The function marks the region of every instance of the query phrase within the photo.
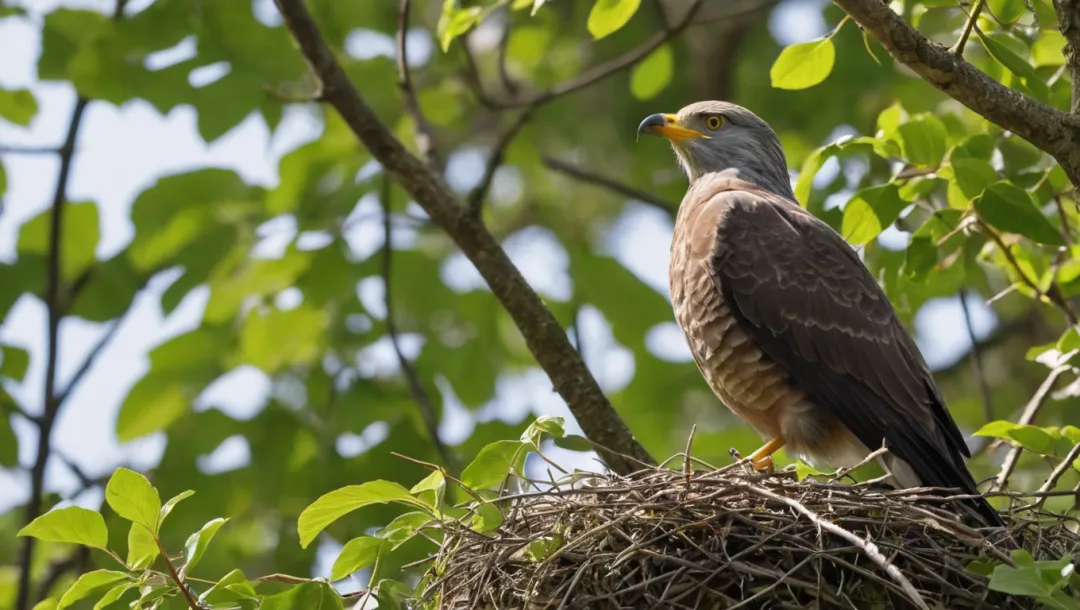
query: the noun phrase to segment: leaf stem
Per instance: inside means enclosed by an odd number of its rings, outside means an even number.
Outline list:
[[[170,575],[181,591],[184,596],[190,610],[201,610],[201,607],[192,595],[190,590],[182,579],[166,550],[161,543],[159,538],[155,534],[154,540],[168,568]]]

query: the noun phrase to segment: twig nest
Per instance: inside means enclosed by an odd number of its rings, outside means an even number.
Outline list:
[[[991,589],[988,575],[995,565],[1016,565],[1009,552],[1023,546],[1035,559],[1056,559],[1080,551],[1080,539],[1061,519],[1032,512],[1012,516],[1006,529],[976,529],[962,522],[945,498],[925,490],[898,490],[796,479],[788,472],[765,475],[729,468],[689,475],[668,469],[648,469],[627,477],[600,475],[555,485],[551,490],[507,495],[499,506],[506,518],[495,531],[481,534],[455,522],[446,529],[440,554],[426,576],[428,607],[445,609],[680,608],[1035,608],[1035,598],[1010,595]]]

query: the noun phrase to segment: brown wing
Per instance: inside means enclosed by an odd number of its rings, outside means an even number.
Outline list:
[[[884,438],[891,453],[908,463],[926,486],[956,487],[975,493],[975,484],[962,459],[971,455],[945,405],[920,351],[899,320],[885,294],[853,250],[834,230],[794,203],[770,193],[754,190],[720,190],[731,186],[720,181],[709,204],[722,206],[713,263],[714,276],[725,300],[742,329],[790,376],[791,382],[830,412],[869,448],[880,447]],[[975,502],[977,510],[994,523],[1001,521],[986,502]]]

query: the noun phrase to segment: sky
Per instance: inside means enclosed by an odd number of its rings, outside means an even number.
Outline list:
[[[250,182],[269,187],[277,183],[276,167],[281,156],[317,134],[318,123],[301,109],[290,109],[272,138],[261,119],[253,115],[208,147],[197,134],[195,111],[182,105],[164,116],[142,101],[117,106],[92,102],[85,115],[69,184],[69,200],[94,200],[100,209],[101,240],[96,254],[103,259],[122,249],[134,235],[128,212],[135,196],[163,175],[209,166],[233,169]],[[114,433],[117,410],[130,388],[148,369],[147,350],[170,337],[198,326],[208,295],[206,288],[194,289],[170,316],[163,316],[157,302],[171,278],[159,277],[140,295],[117,334],[61,412],[54,432],[53,447],[92,476],[105,475],[121,464],[149,470],[158,462],[165,446],[162,433],[119,446]],[[15,0],[30,11],[29,18],[0,19],[0,89],[30,88],[38,99],[39,113],[27,129],[0,120],[0,147],[56,147],[63,141],[76,95],[67,83],[39,83],[36,78],[41,16],[59,5],[111,10],[113,0]],[[666,297],[668,252],[672,225],[667,214],[631,201],[612,228],[608,248],[616,258]],[[13,261],[19,226],[49,208],[59,163],[55,155],[5,154],[2,159],[9,180],[0,215],[0,260]],[[24,295],[0,324],[0,343],[22,347],[32,354],[25,381],[7,388],[31,414],[40,412],[44,370],[46,311],[41,301]],[[567,258],[544,229],[530,229],[514,235],[505,246],[531,284],[554,295],[568,293]],[[930,302],[916,319],[916,337],[932,367],[950,363],[968,350],[970,343],[957,299]],[[606,322],[596,310],[583,312],[584,357],[605,390],[614,391],[628,383],[633,374],[633,356],[613,340]],[[254,416],[270,390],[269,378],[253,367],[240,367],[213,384],[198,399],[196,409],[213,404],[242,419]],[[561,398],[549,391],[550,385],[540,370],[499,383],[499,411],[518,414],[525,410],[566,417],[573,431],[577,431]],[[818,0],[784,0],[770,16],[770,30],[783,45],[812,39],[825,31]],[[68,318],[61,329],[59,376],[61,388],[107,327]],[[485,151],[469,150],[455,153],[448,162],[448,182],[457,189],[466,189],[480,179]],[[248,446],[241,437],[233,437],[198,462],[206,473],[225,471],[248,463]],[[687,361],[690,357],[680,331],[673,322],[654,328],[647,337],[649,349],[664,359]],[[284,217],[260,227],[259,254],[274,255],[295,235],[295,223]],[[0,470],[0,512],[26,500],[29,478],[26,473]],[[348,52],[359,57],[394,53],[391,38],[359,31],[349,39]],[[441,428],[448,442],[466,438],[473,424],[461,405],[451,406]],[[357,222],[348,237],[356,249],[381,248],[381,221]],[[463,288],[483,280],[460,254],[444,268],[444,277]],[[46,478],[48,488],[70,493],[79,481],[60,460],[50,460]],[[33,464],[36,429],[15,417],[22,465]],[[377,425],[362,435],[346,435],[338,440],[338,451],[355,454],[380,439]],[[435,48],[425,31],[410,32],[410,62],[422,63]],[[976,336],[988,334],[995,323],[991,310],[971,300]],[[389,345],[381,344],[370,350],[371,366],[394,366]],[[190,41],[152,59],[160,65],[173,63],[192,51]],[[381,285],[361,286],[360,297],[376,312],[380,311]],[[322,550],[314,575],[327,575],[335,550],[331,544]],[[511,169],[502,172],[495,188],[511,193],[520,188]],[[277,22],[271,0],[254,0],[257,16]],[[103,496],[100,490],[71,499],[96,510]],[[839,168],[832,159],[817,179],[828,181]],[[902,245],[906,237],[893,229],[882,240]],[[354,216],[376,209],[377,201],[361,201]],[[493,34],[480,28],[473,43],[483,45]],[[132,0],[129,11],[148,5],[149,0]],[[213,80],[214,74],[205,71],[193,78]],[[410,341],[407,351],[414,352],[419,344]]]

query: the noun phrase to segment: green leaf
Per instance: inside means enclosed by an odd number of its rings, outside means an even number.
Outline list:
[[[1010,24],[1014,22],[1024,15],[1026,11],[1024,0],[987,0],[987,6],[996,18],[1003,24]]]
[[[500,440],[485,446],[471,463],[465,467],[461,475],[461,481],[468,487],[474,489],[481,489],[488,488],[501,483],[518,463],[523,461],[525,451],[527,444],[520,441],[510,440]]]
[[[410,489],[409,492],[434,509],[438,513],[442,510],[442,506],[446,487],[445,476],[443,472],[437,470],[432,472],[426,477]]]
[[[1058,440],[1045,429],[1031,425],[1019,424],[1003,420],[996,420],[986,424],[973,434],[977,436],[997,438],[1013,441],[1024,448],[1036,453],[1047,454],[1053,454]]]
[[[1066,556],[1058,560],[1031,562],[1025,563],[1016,568],[1003,564],[994,568],[989,585],[989,589],[1013,595],[1034,597],[1048,607],[1063,610],[1073,610],[1076,604],[1066,597],[1063,604],[1055,594],[1061,590],[1068,582],[1068,574],[1062,572],[1071,561],[1071,556]]]
[[[587,452],[594,449],[592,442],[583,436],[574,434],[569,434],[562,437],[557,437],[552,441],[559,448],[572,451],[583,452]]]
[[[18,453],[19,441],[11,425],[11,416],[4,414],[0,414],[0,467],[11,468],[17,468],[19,464],[18,461]],[[0,389],[0,401],[5,400],[9,398]]]
[[[94,606],[94,610],[102,610],[121,599],[126,592],[138,586],[135,582],[128,582],[114,587],[106,592]]]
[[[432,517],[429,513],[422,511],[415,511],[400,515],[391,521],[386,527],[379,529],[376,533],[376,537],[387,540],[393,545],[391,550],[395,549],[413,536],[417,530],[432,522]]]
[[[325,311],[306,305],[301,305],[286,311],[275,309],[266,312],[252,310],[245,320],[240,336],[240,361],[253,365],[270,374],[275,373],[290,365],[309,363],[321,355],[326,332],[331,320]],[[288,332],[281,331],[288,328]]]
[[[1065,64],[1065,59],[1063,51],[1066,42],[1063,35],[1057,29],[1040,29],[1039,34],[1031,48],[1032,62],[1035,67],[1052,66],[1061,66]]]
[[[504,516],[497,506],[492,503],[481,503],[476,506],[476,510],[471,520],[470,528],[479,533],[486,533],[496,529],[504,522]]]
[[[200,595],[200,601],[209,604],[222,604],[248,598],[247,591],[253,589],[241,569],[235,569],[223,577],[215,584]]]
[[[859,247],[873,240],[896,220],[902,210],[909,204],[900,197],[895,183],[866,188],[858,192],[844,207],[841,233],[848,242]]]
[[[121,406],[117,417],[116,432],[118,440],[124,443],[168,428],[189,410],[190,400],[181,383],[166,379],[152,370],[148,374],[138,381],[128,394]]]
[[[159,554],[157,543],[152,533],[143,525],[136,523],[132,523],[128,535],[128,547],[127,564],[131,570],[142,570],[151,567]]]
[[[158,532],[166,519],[178,503],[190,497],[196,493],[192,490],[186,490],[170,499],[163,505],[158,518]]]
[[[635,65],[631,73],[630,90],[635,99],[646,101],[655,97],[667,87],[672,79],[674,71],[674,59],[672,51],[669,45],[663,44],[641,62]]]
[[[954,157],[949,161],[953,171],[954,180],[949,182],[950,191],[955,188],[959,194],[958,199],[962,205],[952,205],[959,209],[964,209],[972,199],[982,194],[986,187],[998,180],[997,174],[988,161],[969,157]]]
[[[53,510],[40,516],[19,531],[17,536],[30,536],[46,542],[71,543],[106,550],[108,542],[108,533],[103,517],[97,512],[76,506],[72,506]]]
[[[931,166],[938,165],[944,156],[946,151],[947,130],[941,120],[933,115],[926,114],[919,116],[899,125],[897,132],[904,157],[913,164]]]
[[[156,536],[158,532],[158,523],[161,506],[160,498],[158,492],[150,483],[146,477],[127,468],[119,467],[111,476],[105,491],[105,498],[111,508],[121,517],[130,521],[144,525]]]
[[[384,480],[377,480],[358,485],[354,485],[335,490],[324,495],[303,510],[298,520],[298,532],[302,548],[307,548],[322,530],[342,516],[361,507],[373,504],[384,504],[390,502],[398,502],[422,508],[428,508],[424,503],[416,499],[400,484]]]
[[[35,97],[29,90],[23,89],[10,91],[0,88],[0,117],[10,122],[24,127],[29,125],[31,121],[38,111],[38,105]]]
[[[0,346],[0,377],[5,377],[14,381],[21,382],[24,377],[29,365],[29,353],[25,349],[17,347],[4,345],[6,346]]]
[[[1025,190],[1006,181],[1000,181],[987,187],[984,192],[974,203],[975,208],[982,220],[1000,230],[1025,236],[1036,242],[1048,245],[1064,245],[1064,238],[1036,206],[1029,193]]]
[[[830,36],[816,40],[792,45],[785,48],[776,59],[770,70],[771,87],[790,90],[806,89],[824,81],[832,71],[835,61],[835,47]]]
[[[326,582],[307,582],[279,594],[265,597],[259,606],[260,610],[340,610],[344,608],[341,598]]]
[[[362,536],[351,540],[345,544],[334,563],[332,569],[331,581],[340,580],[374,563],[387,542],[383,539],[370,536]]]
[[[542,415],[529,425],[520,437],[520,442],[530,444],[535,450],[539,450],[544,434],[556,439],[565,436],[565,419],[561,417]]]
[[[126,573],[117,571],[103,570],[96,570],[81,575],[62,597],[57,606],[57,610],[62,610],[84,599],[101,595],[114,587],[119,582],[131,579]]]
[[[186,559],[185,572],[188,575],[194,567],[201,559],[205,553],[211,541],[217,532],[228,520],[227,518],[216,518],[206,523],[199,531],[192,534],[187,540],[185,544],[185,555]]]
[[[467,32],[481,21],[483,17],[483,11],[482,7],[457,8],[457,0],[444,0],[442,13],[437,24],[437,34],[442,52],[446,53],[454,39]]]
[[[47,598],[37,603],[31,610],[56,610],[58,604],[58,600],[51,598]]]
[[[64,207],[61,228],[62,249],[61,254],[61,272],[64,278],[73,279],[87,269],[95,260],[95,252],[100,236],[100,228],[97,205],[84,201],[83,203],[66,203]],[[20,228],[17,249],[18,255],[35,255],[48,256],[51,248],[51,208],[29,220]]]
[[[1046,102],[1049,98],[1049,89],[1045,82],[1038,75],[1030,63],[1008,48],[1006,40],[1016,41],[1016,38],[1005,32],[994,32],[986,34],[976,30],[980,41],[988,53],[1008,70],[1017,76],[1024,85],[1029,89],[1031,94],[1040,101]]]
[[[596,0],[588,16],[587,27],[595,41],[603,38],[621,29],[634,15],[641,4],[641,0]]]

